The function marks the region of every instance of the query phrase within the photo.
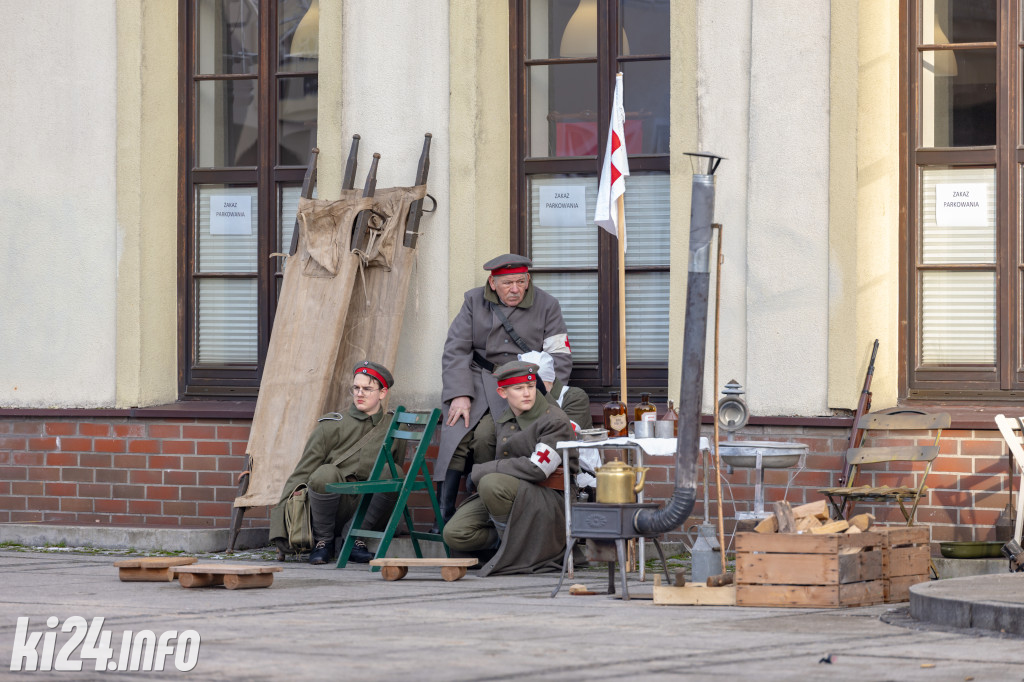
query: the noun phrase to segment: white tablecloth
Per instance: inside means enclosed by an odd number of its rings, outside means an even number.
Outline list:
[[[644,438],[638,439],[626,437],[620,437],[598,441],[562,441],[557,443],[556,449],[571,448],[590,448],[598,446],[637,445],[648,455],[662,455],[675,454],[677,438]],[[705,437],[700,437],[699,449],[705,451],[710,450],[709,440]]]

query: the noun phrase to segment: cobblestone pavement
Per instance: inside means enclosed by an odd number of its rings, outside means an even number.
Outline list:
[[[75,630],[103,616],[102,630],[110,633],[111,667],[131,667],[131,653],[145,662],[144,629],[164,640],[164,672],[118,672],[120,680],[183,676],[175,666],[195,664],[190,676],[205,680],[339,679],[346,680],[662,679],[755,680],[1024,680],[1024,643],[1021,639],[924,628],[908,618],[905,606],[891,605],[834,610],[812,609],[657,606],[647,600],[622,601],[605,595],[571,596],[567,590],[549,599],[558,576],[467,577],[448,584],[435,569],[414,569],[401,581],[387,583],[361,566],[340,570],[290,561],[280,565],[257,553],[201,561],[267,563],[285,566],[268,589],[181,588],[177,583],[120,582],[112,562],[121,557],[105,553],[19,551],[0,548],[0,678],[31,677],[11,671],[12,656],[18,668],[60,660],[84,663],[82,672],[62,673],[58,679],[95,679],[94,660],[85,656],[90,639],[75,648],[68,643]],[[605,569],[579,570],[574,581],[602,592],[607,586]],[[190,629],[199,635],[198,657],[193,658]],[[650,589],[649,583],[630,582],[634,595]],[[59,677],[53,673],[35,673],[36,678]],[[19,633],[18,620],[28,617]]]

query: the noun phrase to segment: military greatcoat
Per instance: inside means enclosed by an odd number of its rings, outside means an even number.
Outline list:
[[[444,418],[433,478],[443,480],[453,453],[465,435],[474,428],[484,414],[489,411],[493,416],[500,415],[507,409],[507,402],[496,393],[497,383],[490,371],[483,370],[473,359],[474,350],[496,367],[515,359],[523,352],[506,332],[498,315],[492,309],[492,305],[503,313],[515,331],[532,350],[545,350],[552,356],[557,377],[566,383],[573,367],[566,326],[558,300],[532,283],[518,306],[510,307],[502,305],[494,291],[487,285],[470,290],[465,294],[463,307],[450,326],[442,359],[442,394]],[[469,396],[472,400],[469,428],[461,419],[453,426],[446,425],[451,400],[460,396]]]
[[[479,575],[540,572],[559,569],[566,544],[563,491],[535,485],[549,476],[532,458],[538,444],[548,445],[552,457],[562,457],[555,449],[558,442],[573,440],[573,430],[566,414],[539,396],[533,407],[517,417],[509,408],[497,419],[493,461],[475,465],[472,472],[472,479],[477,485],[489,473],[507,474],[521,480],[497,553],[480,571]],[[571,471],[570,481],[575,481],[575,474],[579,472],[577,451],[571,448],[567,465]]]
[[[310,481],[317,469],[324,465],[332,465],[338,469],[336,481],[349,480],[364,480],[368,478],[387,433],[393,414],[382,409],[370,416],[360,411],[353,405],[345,414],[333,413],[321,417],[306,443],[302,456],[283,487],[280,502],[271,510],[270,539],[288,537],[284,520],[284,502],[299,484],[308,484],[317,492],[324,493],[322,487]],[[350,514],[352,505],[341,504],[338,515]]]
[[[564,385],[560,379],[556,378],[546,396],[548,401],[560,407],[572,421],[578,425],[580,429],[593,429],[592,415],[590,409],[590,400],[588,394],[580,388]]]

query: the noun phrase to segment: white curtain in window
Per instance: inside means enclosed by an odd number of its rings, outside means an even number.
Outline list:
[[[228,279],[212,278],[198,280],[198,302],[197,365],[219,364],[256,364],[258,355],[257,334],[257,279]]]
[[[597,178],[593,176],[530,176],[531,258],[536,268],[593,268],[594,272],[564,273],[537,273],[534,278],[539,286],[559,299],[567,325],[575,362],[594,362],[598,361],[598,310],[601,303],[597,297],[598,227],[592,222],[597,192]],[[626,256],[627,267],[669,266],[669,175],[662,173],[638,173],[628,177],[625,204],[628,249]],[[662,362],[668,359],[668,310],[669,277],[667,272],[627,273],[627,355],[630,362]],[[541,223],[540,187],[583,187],[586,204],[582,223],[570,226],[547,226]]]
[[[920,364],[925,365],[994,365],[996,360],[996,342],[997,306],[995,269],[996,247],[996,213],[995,170],[991,168],[922,168],[921,173],[920,244],[919,260],[922,265],[968,265],[991,266],[982,271],[922,270],[919,279],[920,305]],[[960,212],[937,205],[937,198],[944,191],[947,195],[954,187],[970,191],[979,200],[980,210],[975,212]]]
[[[258,220],[257,189],[253,187],[200,186],[197,190],[196,204],[197,238],[197,271],[201,273],[243,273],[252,275],[251,279],[206,277],[196,280],[197,311],[196,348],[196,361],[198,365],[221,364],[256,364],[258,354],[258,299],[256,275]],[[249,197],[250,229],[248,234],[211,234],[211,200],[212,196]]]

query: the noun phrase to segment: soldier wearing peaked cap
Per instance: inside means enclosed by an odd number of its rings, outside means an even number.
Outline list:
[[[311,564],[324,564],[333,557],[335,534],[342,529],[358,508],[358,496],[326,493],[326,484],[349,480],[366,480],[370,474],[391,422],[392,414],[384,410],[384,401],[394,382],[391,372],[381,364],[365,361],[354,366],[351,389],[353,404],[346,413],[330,413],[321,417],[306,444],[302,455],[295,469],[285,483],[280,502],[271,512],[270,538],[283,554],[288,552],[287,530],[284,517],[284,503],[301,485],[307,487],[315,547],[308,558]],[[372,499],[365,521],[366,527],[376,529],[388,520],[397,495],[377,493]],[[351,561],[365,563],[373,558],[363,542],[357,541],[350,557]],[[395,452],[396,462],[401,462],[405,454],[403,450]]]
[[[594,427],[590,410],[590,398],[585,391],[577,387],[571,387],[565,384],[555,376],[553,359],[547,352],[534,352],[519,354],[519,360],[533,363],[538,366],[537,376],[546,388],[545,396],[548,401],[562,409],[574,424],[576,429],[590,429]]]
[[[566,325],[558,300],[532,283],[529,271],[532,264],[528,258],[514,254],[504,254],[485,263],[483,268],[490,273],[485,285],[466,292],[463,305],[449,329],[442,359],[442,395],[444,416],[434,476],[438,483],[443,517],[449,518],[453,512],[461,477],[475,456],[473,451],[486,449],[485,443],[494,432],[494,419],[505,411],[507,403],[496,391],[496,380],[492,374],[495,367],[516,359],[519,353],[544,350],[552,356],[556,376],[566,383],[573,367]]]
[[[578,470],[576,451],[571,449],[569,462],[563,463],[556,446],[559,441],[573,440],[573,429],[567,416],[556,406],[537,395],[537,364],[513,360],[494,371],[497,392],[509,405],[496,421],[496,431],[487,443],[491,452],[491,460],[475,465],[471,476],[479,492],[464,502],[444,528],[444,540],[451,549],[476,556],[486,562],[480,574],[532,573],[559,569],[565,546],[564,500],[562,491],[539,485],[554,475],[558,485],[563,479],[556,469],[561,464],[568,466],[573,481]]]

